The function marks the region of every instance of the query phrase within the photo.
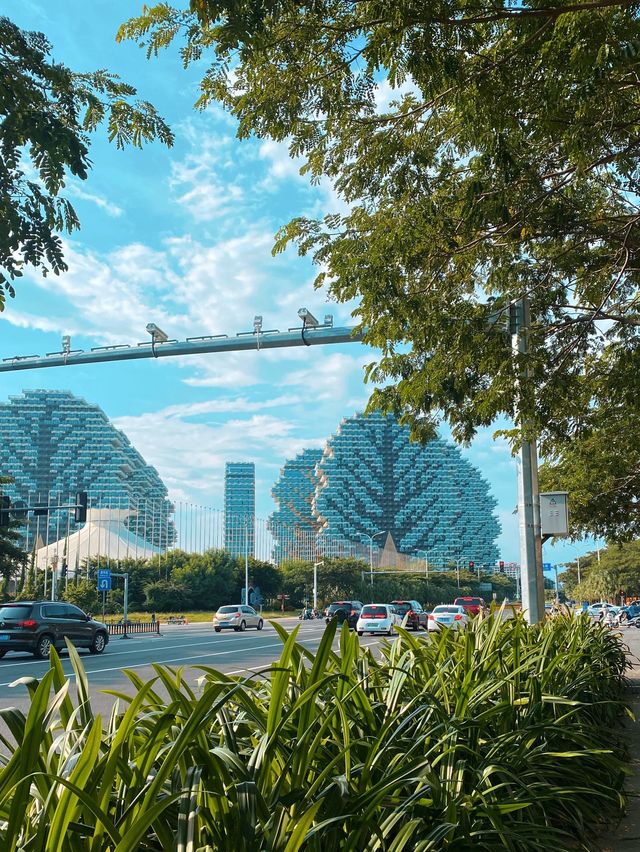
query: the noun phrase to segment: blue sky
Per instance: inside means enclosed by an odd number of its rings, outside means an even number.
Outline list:
[[[107,143],[105,131],[94,135],[91,152],[93,168],[87,181],[69,181],[68,193],[79,215],[83,228],[64,241],[69,272],[58,278],[26,274],[0,318],[0,357],[59,351],[61,334],[71,334],[73,348],[146,341],[145,325],[152,320],[174,338],[252,330],[254,314],[263,314],[265,327],[284,330],[297,323],[297,309],[304,306],[319,316],[333,312],[335,325],[350,325],[350,305],[327,304],[325,294],[313,290],[314,267],[291,250],[274,259],[270,253],[276,230],[296,214],[321,215],[339,210],[341,203],[330,186],[310,187],[283,145],[265,140],[236,141],[234,123],[221,109],[194,112],[199,69],[183,70],[177,51],[171,48],[152,61],[134,43],[115,44],[117,25],[140,11],[141,3],[128,0],[23,0],[5,3],[0,10],[23,28],[43,31],[52,43],[54,58],[81,72],[106,67],[137,87],[141,97],[153,102],[175,131],[176,143],[170,151],[159,144],[122,151]],[[163,478],[173,499],[222,508],[225,461],[255,461],[258,515],[265,517],[273,508],[270,490],[284,462],[305,447],[320,447],[344,418],[363,408],[369,392],[362,379],[362,366],[372,360],[372,351],[355,344],[62,368],[2,374],[0,399],[28,388],[65,388],[101,407]],[[485,429],[464,453],[490,483],[503,530],[499,543],[502,559],[519,560],[516,502],[516,468],[508,447]],[[545,545],[544,561],[563,562],[594,548],[592,543]]]

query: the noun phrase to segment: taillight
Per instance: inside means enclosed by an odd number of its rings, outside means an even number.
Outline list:
[[[460,614],[456,614],[454,617],[454,620],[462,620],[463,618],[464,617]]]
[[[37,621],[30,619],[26,619],[28,620],[19,621],[17,626],[29,629],[33,629],[37,627]]]
[[[414,616],[414,612],[411,610],[409,610],[407,614],[409,617],[413,617]]]
[[[435,616],[433,614],[429,614],[428,616],[428,620],[433,621],[435,621]]]
[[[239,618],[241,617],[241,613],[237,612],[237,614],[236,612],[234,616],[235,618]]]

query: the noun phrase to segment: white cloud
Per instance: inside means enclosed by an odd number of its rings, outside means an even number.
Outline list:
[[[67,188],[67,194],[78,199],[89,202],[96,205],[110,216],[115,218],[119,217],[123,214],[124,210],[116,204],[103,196],[88,192],[76,181],[69,181]]]
[[[306,161],[301,157],[291,157],[289,150],[289,142],[267,139],[261,142],[259,149],[259,158],[268,162],[267,175],[262,185],[268,189],[275,189],[277,183],[284,180],[302,181],[306,185],[308,181],[308,177],[300,175],[300,170]]]
[[[8,323],[18,328],[31,329],[46,332],[50,332],[70,334],[77,332],[79,328],[73,321],[68,318],[55,318],[47,316],[40,316],[24,312],[14,310],[13,306],[10,302],[6,307],[4,312],[0,316],[0,320]]]
[[[173,406],[161,411],[116,418],[113,423],[124,432],[149,464],[155,466],[171,493],[173,499],[178,499],[177,494],[191,494],[198,492],[214,507],[222,506],[222,500],[225,462],[236,460],[253,461],[260,468],[273,465],[273,457],[285,461],[307,446],[320,446],[325,438],[302,438],[295,435],[296,426],[292,421],[264,414],[254,414],[245,418],[236,417],[219,424],[189,422],[176,415]]]
[[[356,374],[362,370],[362,365],[367,361],[361,356],[348,356],[341,353],[324,354],[313,359],[313,363],[304,369],[291,371],[283,376],[280,382],[281,386],[296,386],[304,388],[311,395],[314,400],[342,400],[348,395],[350,382]]]
[[[232,399],[223,399],[215,398],[203,402],[172,405],[161,410],[158,415],[167,418],[184,418],[201,416],[205,414],[218,414],[234,412],[251,412],[258,411],[268,408],[275,408],[292,404],[298,402],[298,397],[292,395],[288,396],[279,396],[257,401],[252,401],[246,397],[240,397]]]

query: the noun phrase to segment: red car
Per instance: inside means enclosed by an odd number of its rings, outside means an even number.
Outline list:
[[[487,609],[485,601],[479,597],[465,596],[463,597],[457,597],[454,602],[454,605],[462,606],[469,615],[476,615],[483,612]]]

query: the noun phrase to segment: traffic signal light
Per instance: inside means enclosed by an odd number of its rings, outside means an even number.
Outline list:
[[[500,560],[499,563],[499,569],[501,573],[504,573],[505,568],[505,564],[504,561]]]
[[[0,527],[4,527],[9,526],[11,519],[10,511],[11,503],[11,499],[7,496],[3,495],[0,499]]]
[[[470,570],[473,570],[475,567],[475,562],[473,561],[469,561],[468,565]]]
[[[87,519],[88,493],[84,491],[76,492],[76,499],[75,514],[74,516],[76,523],[85,523]]]

